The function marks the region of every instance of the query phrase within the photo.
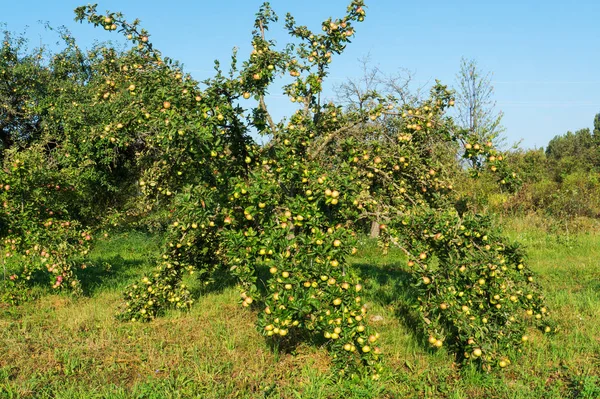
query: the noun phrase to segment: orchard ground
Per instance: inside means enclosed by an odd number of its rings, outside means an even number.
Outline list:
[[[195,287],[198,302],[189,312],[173,311],[151,323],[121,323],[114,318],[125,286],[153,268],[152,262],[160,252],[160,238],[136,232],[118,233],[97,244],[92,258],[94,263],[82,271],[85,296],[81,298],[53,294],[48,288],[37,288],[38,299],[16,307],[0,303],[0,398],[163,398],[167,397],[240,398],[600,398],[600,232],[599,226],[590,226],[588,232],[570,236],[549,234],[535,225],[544,225],[539,219],[505,220],[509,235],[526,245],[533,270],[537,273],[560,329],[556,336],[543,336],[532,328],[521,358],[506,369],[486,373],[471,368],[459,369],[445,350],[434,351],[415,333],[410,321],[413,316],[408,304],[410,287],[403,285],[405,259],[399,252],[381,256],[372,242],[364,240],[361,251],[351,260],[364,280],[372,323],[380,333],[386,371],[379,382],[366,379],[340,380],[330,369],[330,357],[325,349],[308,344],[285,350],[270,347],[256,330],[254,311],[241,308],[238,303],[239,292],[232,284],[207,288]]]

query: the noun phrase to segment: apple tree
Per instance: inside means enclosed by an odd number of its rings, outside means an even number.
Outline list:
[[[87,128],[99,160],[128,154],[126,171],[138,182],[139,192],[130,198],[141,211],[170,210],[166,246],[154,272],[127,289],[121,317],[128,320],[154,320],[167,306],[186,308],[194,301],[182,278],[187,273],[197,274],[202,281],[210,281],[218,270],[235,276],[240,281],[242,306],[259,308],[259,329],[268,339],[291,345],[304,339],[324,341],[343,373],[362,364],[377,379],[381,368],[377,333],[369,328],[359,275],[347,264],[364,220],[380,219],[382,247],[397,246],[406,252],[421,328],[434,347],[449,347],[465,362],[476,361],[484,367],[508,365],[509,347],[526,340],[525,331],[530,318],[546,331],[552,330],[542,296],[518,246],[508,242],[484,216],[458,213],[454,207],[452,176],[433,148],[441,143],[463,142],[465,158],[478,160],[477,167],[491,169],[506,185],[518,179],[503,164],[503,156],[491,146],[460,130],[444,112],[454,104],[453,94],[439,83],[432,87],[430,98],[411,104],[373,93],[368,107],[349,109],[322,100],[323,84],[333,59],[345,49],[366,13],[362,0],[354,0],[342,18],[325,20],[319,33],[299,25],[289,14],[285,22],[291,43],[280,50],[265,34],[278,17],[266,3],[257,14],[249,59],[239,64],[235,53],[228,75],[217,65],[217,75],[200,85],[182,72],[178,64],[164,57],[152,46],[148,33],[116,13],[98,14],[93,6],[77,8],[77,18],[125,35],[135,45],[126,55],[104,55],[94,106],[100,121]],[[264,96],[279,76],[290,76],[282,92],[299,107],[290,117],[276,123],[271,116]],[[260,147],[248,136],[251,129],[271,139]],[[241,104],[253,97],[257,103],[244,108]],[[82,150],[81,162],[91,158]],[[79,138],[74,145],[84,147]]]

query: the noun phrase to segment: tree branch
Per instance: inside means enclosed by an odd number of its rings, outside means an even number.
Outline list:
[[[328,144],[340,134],[345,132],[353,128],[364,121],[360,120],[350,125],[345,126],[327,135],[324,139],[320,146],[310,153],[309,156],[314,159],[317,156],[323,151]]]
[[[266,104],[264,100],[264,97],[261,93],[259,100],[259,105],[261,109],[265,114],[268,123],[273,135],[276,135],[277,131],[277,127],[272,118],[269,112],[268,112]]]

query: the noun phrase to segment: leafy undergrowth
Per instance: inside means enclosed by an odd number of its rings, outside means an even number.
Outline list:
[[[527,245],[532,268],[537,272],[561,331],[558,335],[546,337],[531,330],[530,341],[517,361],[505,370],[485,373],[470,368],[459,369],[445,350],[434,352],[414,330],[410,305],[410,292],[402,267],[406,262],[398,252],[383,257],[369,241],[352,261],[363,279],[372,322],[380,333],[386,371],[380,381],[360,380],[341,381],[331,370],[329,357],[324,349],[303,344],[288,352],[270,347],[255,329],[256,314],[237,305],[239,294],[234,286],[195,287],[198,304],[189,312],[171,311],[167,316],[147,324],[118,322],[114,316],[120,302],[122,289],[152,267],[159,247],[157,238],[136,233],[122,234],[102,241],[94,252],[93,263],[80,275],[85,296],[79,299],[43,291],[37,300],[16,307],[0,304],[0,398],[160,398],[171,397],[228,398],[460,398],[600,398],[600,303],[600,233],[572,235],[569,240],[557,239],[522,223],[511,223],[511,236]]]

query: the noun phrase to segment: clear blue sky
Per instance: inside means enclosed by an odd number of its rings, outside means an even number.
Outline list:
[[[600,0],[508,0],[498,1],[466,0],[431,0],[427,2],[390,0],[367,0],[367,19],[357,27],[357,35],[344,54],[335,58],[332,67],[330,84],[337,84],[347,77],[360,75],[358,59],[368,54],[375,65],[390,74],[402,67],[414,72],[416,81],[423,84],[438,79],[447,84],[454,84],[461,57],[476,59],[483,70],[492,72],[497,107],[504,112],[505,135],[510,143],[523,139],[522,146],[528,148],[545,146],[553,136],[585,127],[591,127],[594,115],[600,111]],[[179,1],[99,0],[98,11],[121,11],[130,19],[139,18],[152,35],[151,41],[166,55],[183,62],[186,70],[200,80],[211,75],[214,58],[228,63],[233,46],[240,47],[240,57],[248,55],[250,34],[255,14],[262,0]],[[70,0],[0,0],[0,22],[6,22],[9,30],[21,32],[26,25],[33,44],[54,42],[55,38],[43,31],[37,21],[48,21],[54,26],[65,25],[85,45],[97,40],[107,40],[117,36],[86,24],[82,25],[74,23],[72,9],[87,3]],[[347,0],[307,0],[299,1],[271,0],[272,6],[282,18],[288,10],[300,22],[318,30],[320,21],[330,16],[341,16],[347,5]],[[275,114],[284,115],[292,106],[288,100],[273,95],[270,99]],[[283,29],[273,29],[272,34],[282,44],[284,39]],[[326,87],[327,94],[332,95],[331,87]]]

